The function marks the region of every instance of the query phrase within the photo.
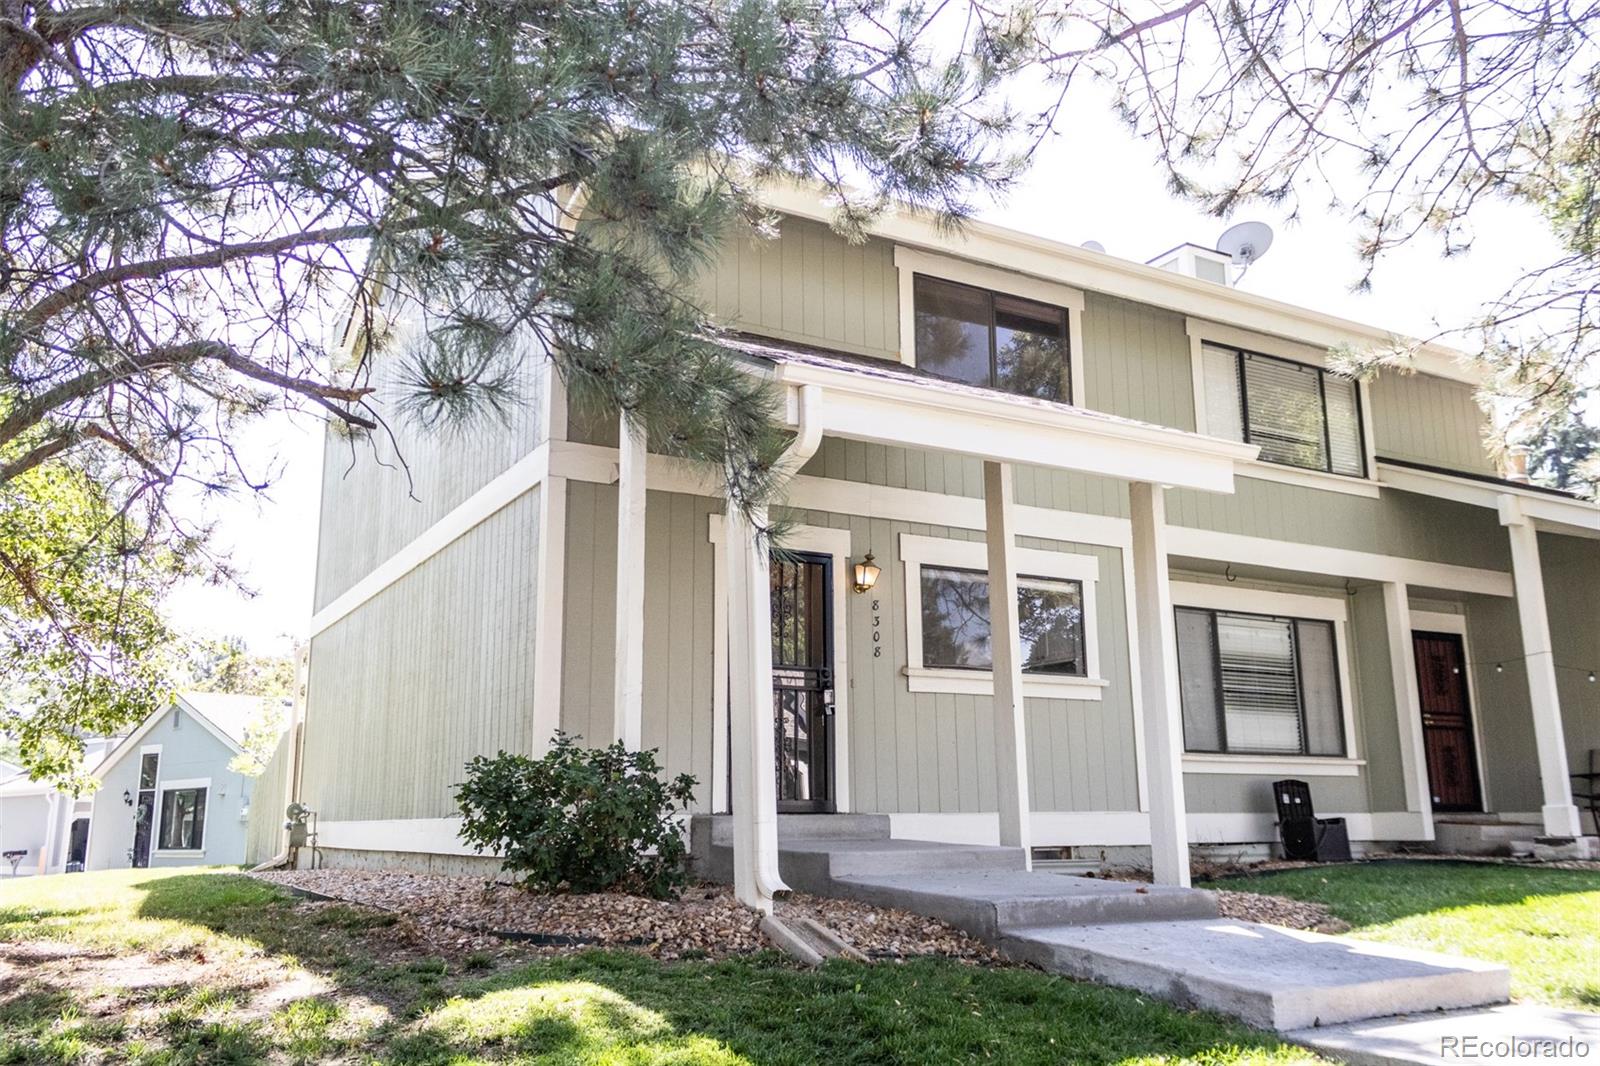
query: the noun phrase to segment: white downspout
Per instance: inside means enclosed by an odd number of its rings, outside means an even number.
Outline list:
[[[745,721],[738,723],[730,749],[734,780],[735,894],[748,906],[769,913],[774,895],[788,890],[779,873],[772,698],[771,600],[768,576],[770,564],[766,550],[755,543],[752,524],[730,510],[726,517],[730,632],[733,671],[744,683],[742,692],[730,685],[730,706],[744,703]],[[822,437],[822,387],[804,384],[798,391],[796,436],[775,465],[775,488],[787,482],[818,450]],[[750,515],[755,523],[766,523],[766,510],[763,506]]]

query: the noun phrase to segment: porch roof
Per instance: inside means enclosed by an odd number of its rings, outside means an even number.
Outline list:
[[[953,452],[983,459],[1100,474],[1135,481],[1232,493],[1235,462],[1256,458],[1257,447],[1054,402],[951,381],[899,364],[779,340],[738,334],[722,336],[719,342],[740,355],[773,368],[774,379],[786,387],[786,419],[791,425],[798,422],[798,388],[819,386],[825,395],[817,410],[823,434],[844,438]]]

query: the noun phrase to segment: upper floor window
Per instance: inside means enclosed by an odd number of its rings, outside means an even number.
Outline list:
[[[1187,752],[1329,756],[1347,755],[1334,628],[1332,621],[1179,607],[1176,612],[1181,702]]]
[[[914,281],[915,345],[917,367],[940,377],[1062,403],[1071,403],[1067,310],[1060,307],[917,274]]]
[[[1333,375],[1319,368],[1253,352],[1208,343],[1202,346],[1206,426],[1211,435],[1257,444],[1263,461],[1357,477],[1367,476],[1358,384],[1352,379]]]

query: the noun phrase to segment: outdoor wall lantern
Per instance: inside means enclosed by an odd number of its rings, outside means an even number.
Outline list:
[[[862,560],[853,565],[853,588],[858,593],[866,593],[875,586],[881,572],[881,568],[875,564],[873,554],[869,551]]]
[[[125,805],[131,807],[133,804],[133,798],[129,790],[125,789],[122,795],[123,800]]]

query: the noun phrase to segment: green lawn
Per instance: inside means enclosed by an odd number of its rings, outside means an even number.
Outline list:
[[[1048,1063],[1313,1061],[1304,1052],[1214,1016],[1176,1010],[1130,993],[1081,984],[1020,968],[986,969],[950,962],[830,964],[818,971],[800,970],[775,955],[730,962],[659,963],[644,957],[593,952],[549,960],[516,954],[435,955],[404,925],[376,912],[300,901],[268,885],[225,872],[119,871],[0,882],[0,1061],[186,1063],[307,1062],[649,1064],[859,1064],[963,1062]]]
[[[1587,1010],[1600,1009],[1600,873],[1479,863],[1397,861],[1301,869],[1211,882],[1207,887],[1262,893],[1322,903],[1353,927],[1352,935],[1505,963],[1511,968],[1514,999]]]

